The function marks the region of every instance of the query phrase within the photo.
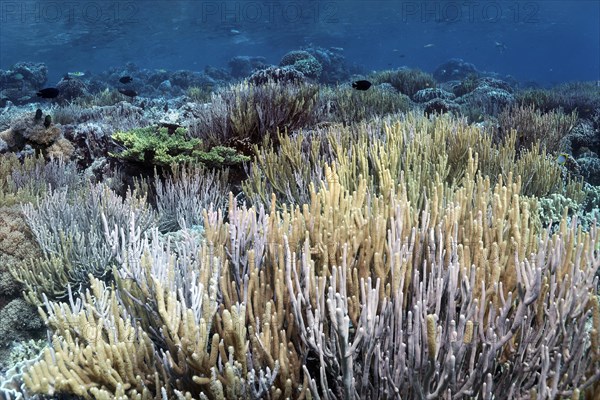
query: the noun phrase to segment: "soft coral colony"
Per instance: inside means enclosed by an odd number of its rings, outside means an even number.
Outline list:
[[[594,396],[600,376],[600,309],[596,293],[599,237],[595,224],[586,233],[565,216],[553,233],[540,224],[535,197],[523,195],[523,180],[510,171],[524,161],[514,162],[507,146],[485,143],[491,136],[451,116],[431,119],[409,115],[366,124],[352,141],[337,141],[336,135],[351,135],[349,128],[335,127],[320,132],[320,140],[337,143],[340,156],[353,149],[354,158],[342,157],[331,164],[318,159],[319,168],[306,167],[322,179],[304,180],[307,202],[292,204],[271,196],[267,206],[257,200],[251,208],[230,197],[226,209],[208,206],[203,212],[201,236],[184,229],[178,238],[162,234],[149,222],[147,203],[127,199],[122,212],[129,216],[119,224],[110,222],[99,204],[111,279],[89,276],[84,290],[56,296],[26,274],[20,275],[52,334],[52,344],[22,370],[26,396],[71,394],[85,399],[386,398],[546,398]],[[521,156],[531,172],[547,162],[547,158],[535,152],[534,157]],[[493,181],[481,174],[498,162],[509,166]],[[295,139],[287,138],[272,162],[282,162]],[[265,182],[247,188],[259,198],[258,188],[281,184],[263,174]],[[554,185],[538,177],[537,191]],[[484,145],[489,154],[476,154],[471,149]],[[38,268],[47,273],[53,267],[47,263]],[[463,164],[449,166],[459,156]],[[548,164],[547,177],[556,164]]]
[[[24,298],[36,306],[52,338],[37,357],[23,361],[3,381],[0,393],[9,398],[153,399],[465,399],[596,399],[600,394],[600,309],[598,298],[599,240],[594,220],[562,206],[597,201],[598,196],[545,151],[558,148],[578,116],[523,107],[509,108],[498,115],[500,129],[431,111],[427,117],[411,100],[444,94],[429,75],[415,71],[390,71],[371,78],[379,86],[361,94],[348,88],[324,88],[303,81],[304,75],[288,66],[312,67],[317,58],[299,53],[286,64],[259,72],[247,81],[210,95],[210,105],[180,107],[195,120],[185,128],[174,123],[146,127],[142,108],[121,101],[116,106],[66,107],[54,112],[64,124],[45,127],[27,113],[1,135],[9,151],[37,150],[49,159],[3,155],[0,164],[0,205],[17,207],[15,222],[0,232],[0,247],[36,241],[35,251],[9,268],[24,290]],[[55,160],[48,146],[60,140],[73,143],[66,153],[77,161]],[[481,82],[503,100],[515,98],[493,78]],[[125,168],[111,175],[105,157]],[[139,170],[147,172],[144,179],[126,179]],[[83,175],[77,163],[93,164]],[[380,117],[386,112],[419,110]]]

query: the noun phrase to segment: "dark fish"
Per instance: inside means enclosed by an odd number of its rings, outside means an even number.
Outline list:
[[[62,80],[69,81],[67,80],[72,80],[73,78],[67,74],[65,74],[62,79]]]
[[[51,125],[52,121],[52,119],[50,115],[47,115],[44,120],[44,126],[47,128]]]
[[[169,108],[168,109],[168,104],[165,104],[163,108],[164,112],[167,112]]]
[[[58,96],[59,94],[59,90],[55,88],[43,88],[35,94],[39,97],[46,98],[54,98]]]
[[[129,76],[124,76],[120,78],[119,81],[120,82],[124,84],[130,83],[133,79]]]
[[[41,120],[43,114],[41,109],[37,109],[36,112],[35,116],[35,120],[37,121]]]
[[[365,91],[369,89],[370,88],[372,84],[370,81],[364,80],[360,80],[353,83],[352,82],[352,87],[356,89],[357,90]]]
[[[119,92],[124,95],[130,97],[134,97],[138,95],[136,91],[131,89],[118,89]]]

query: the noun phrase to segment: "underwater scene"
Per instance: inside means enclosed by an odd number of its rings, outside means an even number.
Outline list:
[[[173,0],[0,0],[0,400],[138,399],[143,400],[239,399],[600,400],[600,2],[596,0],[561,1],[515,1]]]

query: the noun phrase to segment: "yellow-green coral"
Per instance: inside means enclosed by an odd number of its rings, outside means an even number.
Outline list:
[[[502,143],[494,144],[491,131],[467,124],[464,120],[447,115],[429,119],[413,113],[404,115],[378,119],[348,127],[334,125],[325,130],[318,130],[290,138],[281,136],[279,149],[264,147],[258,151],[247,181],[243,182],[245,194],[254,200],[269,204],[271,193],[276,193],[279,198],[298,204],[306,203],[308,192],[308,184],[320,178],[320,166],[325,162],[335,162],[338,166],[339,176],[343,184],[350,190],[355,190],[361,176],[366,178],[370,190],[385,196],[400,183],[406,184],[407,195],[412,204],[421,205],[425,198],[429,196],[438,180],[459,186],[472,161],[477,172],[490,178],[494,184],[498,176],[520,175],[523,183],[523,193],[527,195],[544,196],[550,193],[563,192],[573,200],[582,199],[581,182],[563,178],[561,167],[556,162],[537,146],[518,155],[515,149],[515,132],[511,133]]]
[[[154,127],[139,128],[126,132],[118,132],[111,136],[116,141],[124,145],[126,149],[119,153],[110,155],[120,158],[160,165],[169,165],[173,163],[193,162],[193,159],[191,155],[193,151],[201,149],[201,141],[197,139],[187,139],[185,129],[181,128],[176,129],[173,134],[169,134],[167,127]]]
[[[389,70],[378,72],[373,74],[368,78],[376,84],[384,83],[389,83],[397,90],[402,93],[411,97],[419,90],[427,88],[434,88],[436,85],[435,81],[432,75],[417,69],[399,69],[395,70]]]
[[[14,182],[12,175],[16,173],[28,173],[43,168],[45,162],[42,156],[32,157],[30,156],[25,158],[24,162],[20,162],[15,154],[10,153],[0,155],[0,206],[10,206],[21,202],[32,201],[35,197],[44,193],[46,189],[46,185],[40,185],[39,182],[31,182],[31,184],[21,187]]]
[[[229,166],[244,163],[242,162],[250,161],[250,157],[240,154],[233,148],[222,146],[215,146],[210,149],[210,151],[193,151],[192,156],[199,162],[211,167],[218,167]]]
[[[406,112],[409,110],[410,100],[406,95],[377,87],[367,91],[358,91],[348,87],[337,87],[332,89],[326,88],[322,89],[319,98],[319,119],[323,121],[332,122],[340,122],[347,124],[358,122],[374,117],[397,113]]]
[[[118,158],[162,166],[168,166],[172,164],[193,163],[206,164],[215,167],[239,164],[250,159],[238,154],[234,149],[221,146],[216,146],[207,151],[204,148],[200,139],[188,138],[185,128],[178,128],[171,134],[166,127],[148,127],[134,129],[127,132],[117,132],[111,137],[116,141],[122,143],[126,148],[123,152],[111,155]]]

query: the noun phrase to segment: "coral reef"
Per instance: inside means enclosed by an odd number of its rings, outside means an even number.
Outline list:
[[[600,186],[591,185],[600,173],[600,110],[588,110],[598,97],[589,85],[564,86],[565,96],[555,91],[517,91],[514,79],[480,71],[461,60],[451,60],[432,74],[406,68],[351,77],[341,48],[324,49],[312,46],[285,54],[280,66],[265,67],[264,58],[240,57],[231,62],[231,72],[208,68],[203,72],[140,68],[132,63],[63,80],[68,103],[58,98],[48,110],[33,104],[0,109],[0,333],[0,397],[11,399],[136,399],[140,400],[438,398],[517,399],[596,399],[600,394],[600,232],[595,220],[600,214]],[[0,72],[3,92],[26,80],[24,72]],[[368,79],[374,84],[366,92],[350,88],[354,79]],[[127,98],[116,90],[126,87],[138,93]],[[246,80],[231,85],[232,75]]]
[[[514,105],[516,101],[512,93],[506,90],[497,88],[493,86],[478,85],[474,90],[456,99],[456,103],[460,104],[465,110],[470,110],[479,109],[483,113],[493,116],[497,116],[506,108]]]
[[[586,181],[595,185],[599,184],[597,165],[595,161],[600,154],[600,136],[592,121],[579,119],[566,136],[562,139],[561,146],[565,153],[570,155],[570,162],[565,165],[572,173],[583,176]]]
[[[576,110],[580,117],[591,120],[600,108],[600,95],[598,89],[597,82],[592,82],[572,82],[559,85],[550,89],[527,89],[518,93],[518,97],[519,101],[526,105],[532,105],[546,112],[553,110],[561,109],[566,113],[570,113]]]
[[[67,162],[61,159],[52,160],[46,163],[42,156],[28,156],[21,160],[13,154],[0,155],[0,206],[9,206],[23,202],[34,201],[47,192],[50,188],[55,189],[63,187],[76,187],[80,182],[80,175],[76,168],[75,164]]]
[[[547,113],[543,113],[532,106],[520,106],[516,107],[507,108],[498,115],[498,135],[500,138],[513,130],[517,131],[517,142],[516,144],[519,149],[524,148],[530,148],[534,145],[540,145],[546,148],[547,151],[553,153],[561,150],[561,146],[567,136],[574,127],[578,119],[576,113],[565,114],[561,111],[551,111]]]
[[[210,100],[212,91],[208,88],[205,89],[197,86],[190,86],[187,91],[186,94],[192,101],[197,102],[205,103],[209,101]]]
[[[66,103],[80,97],[89,96],[89,93],[86,86],[84,82],[78,79],[63,79],[57,83],[56,87],[59,91],[58,100],[64,103]]]
[[[44,119],[36,119],[35,115],[25,115],[20,118],[12,121],[11,127],[7,130],[0,132],[0,136],[8,145],[9,149],[16,151],[27,143],[37,145],[47,146],[54,142],[60,136],[61,132],[57,125],[44,126]]]
[[[459,115],[461,110],[460,106],[456,103],[454,101],[441,98],[435,98],[428,101],[424,104],[424,111],[426,115],[438,114],[449,113],[447,112],[454,113],[455,115]]]
[[[297,70],[310,79],[318,80],[322,72],[323,68],[320,62],[312,55],[308,51],[300,50],[296,50],[287,53],[283,56],[279,64],[281,67],[290,66]]]
[[[233,78],[244,78],[250,76],[255,70],[264,69],[267,65],[265,57],[240,56],[235,56],[230,60],[228,64],[230,69],[230,73]]]
[[[351,191],[356,190],[359,177],[368,177],[369,191],[387,196],[389,189],[384,185],[390,182],[404,182],[408,189],[408,197],[412,204],[422,204],[426,196],[434,190],[433,184],[439,180],[459,185],[467,170],[469,149],[478,154],[478,167],[480,173],[494,180],[500,175],[507,179],[509,170],[522,177],[523,185],[522,192],[527,195],[545,196],[551,193],[562,193],[578,202],[584,198],[580,182],[563,176],[562,167],[537,146],[519,154],[516,149],[516,136],[514,132],[501,143],[494,144],[493,131],[470,125],[465,121],[449,115],[428,119],[410,113],[402,117],[392,117],[370,121],[357,130],[334,125],[307,137],[300,136],[280,138],[280,149],[262,148],[250,168],[249,179],[243,183],[244,193],[257,204],[270,204],[271,193],[291,204],[306,204],[310,199],[308,188],[310,183],[322,179],[320,164],[335,160],[340,167],[339,174],[346,188]],[[391,171],[389,177],[381,175],[383,169]]]
[[[254,85],[263,85],[271,82],[285,84],[303,84],[308,83],[308,81],[304,74],[298,70],[290,66],[282,67],[276,67],[273,66],[255,71],[248,79],[248,82]]]
[[[9,70],[0,70],[0,107],[6,106],[8,102],[15,104],[23,104],[37,100],[35,95],[38,90],[45,85],[47,78],[47,67],[44,63],[24,62],[19,62],[11,66]]]
[[[427,88],[418,91],[413,95],[413,100],[418,103],[425,103],[435,99],[449,100],[453,100],[457,97],[452,93],[440,88]]]
[[[178,231],[186,227],[191,229],[195,227],[202,227],[204,220],[202,210],[212,207],[219,209],[225,209],[230,188],[228,181],[228,170],[209,170],[197,165],[191,166],[180,166],[174,165],[170,174],[163,180],[155,173],[155,186],[156,196],[155,201],[159,219],[158,226],[161,232],[169,232]]]
[[[435,88],[436,83],[432,75],[417,69],[412,69],[402,68],[404,69],[382,71],[372,74],[369,78],[374,84],[389,83],[399,92],[412,98],[418,91],[429,88]]]
[[[43,328],[44,324],[35,307],[28,303],[23,298],[14,298],[4,306],[0,308],[0,371],[3,371],[12,365],[8,359],[9,355],[20,342],[27,341],[33,339],[40,339],[46,336]]]
[[[322,71],[319,77],[319,82],[332,85],[347,81],[350,79],[352,73],[356,73],[358,68],[352,67],[347,61],[343,54],[344,50],[343,48],[335,47],[331,47],[327,49],[315,46],[311,46],[304,49],[318,61],[322,68]]]
[[[479,72],[473,64],[466,62],[462,59],[458,58],[452,58],[436,68],[433,73],[433,77],[439,82],[445,82],[453,80],[462,80],[471,75],[479,75]]]
[[[39,257],[39,249],[24,221],[22,215],[15,208],[2,207],[0,210],[0,293],[1,303],[6,303],[10,300],[19,296],[22,289],[21,285],[11,276],[9,269],[12,266],[32,258]],[[0,303],[0,309],[4,306]]]
[[[87,189],[78,191],[76,187],[67,187],[46,193],[36,205],[30,203],[23,206],[23,213],[28,226],[43,252],[41,257],[11,267],[11,274],[26,287],[26,299],[38,305],[44,297],[52,299],[65,298],[69,285],[75,288],[84,288],[88,286],[90,276],[106,279],[110,278],[113,259],[110,246],[104,234],[103,224],[110,226],[118,225],[133,228],[133,218],[137,220],[137,234],[141,234],[156,222],[156,215],[146,202],[145,195],[129,192],[124,200],[105,185],[105,184],[86,185]],[[136,235],[133,230],[129,235]]]
[[[31,114],[27,113],[11,121],[11,125],[9,129],[0,132],[0,146],[1,152],[19,152],[22,158],[35,149],[41,151],[47,158],[58,157],[63,157],[68,158],[72,156],[75,150],[73,144],[63,136],[62,131],[60,127],[52,123],[52,119],[49,114],[44,118],[38,118],[38,113],[43,115],[42,111]]]
[[[355,90],[348,86],[341,86],[330,89],[322,89],[319,94],[319,101],[317,105],[317,119],[322,122],[340,122],[346,124],[358,122],[381,115],[392,114],[406,112],[410,109],[411,102],[408,96],[396,92],[392,89],[387,91],[384,85],[379,85],[366,92],[360,92]]]
[[[600,185],[600,157],[598,154],[591,151],[588,151],[581,153],[577,159],[577,162],[582,176],[584,177],[585,181],[593,185]]]
[[[443,393],[495,397],[537,395],[543,397],[569,396],[580,393],[600,378],[597,346],[600,307],[593,292],[593,277],[600,265],[594,250],[599,243],[596,228],[583,234],[563,221],[557,234],[543,233],[537,241],[530,201],[520,196],[520,180],[501,181],[492,189],[488,179],[466,177],[461,188],[448,191],[441,182],[433,196],[418,208],[407,200],[403,183],[388,198],[368,193],[364,178],[351,193],[342,184],[336,170],[326,167],[320,189],[311,184],[311,202],[278,212],[229,204],[229,223],[223,223],[220,210],[205,213],[205,241],[180,242],[174,252],[161,242],[155,230],[151,238],[121,238],[118,227],[109,232],[119,266],[116,286],[108,287],[96,279],[80,303],[46,302],[42,316],[53,333],[52,347],[23,374],[24,385],[31,393],[68,394],[89,398],[115,397],[142,398],[339,398],[412,397],[421,392],[434,398]],[[476,160],[471,158],[469,174],[474,173]],[[584,327],[593,315],[593,331]],[[533,340],[543,333],[545,341]],[[563,251],[580,247],[578,252]]]
[[[315,115],[314,110],[318,98],[319,88],[315,85],[302,85],[277,83],[272,81],[258,86],[245,82],[237,85],[233,85],[227,89],[213,95],[211,106],[203,110],[198,117],[189,128],[190,137],[198,138],[210,146],[229,146],[246,155],[253,154],[252,145],[260,143],[267,137],[276,140],[278,132],[293,131],[309,125],[314,122]]]

